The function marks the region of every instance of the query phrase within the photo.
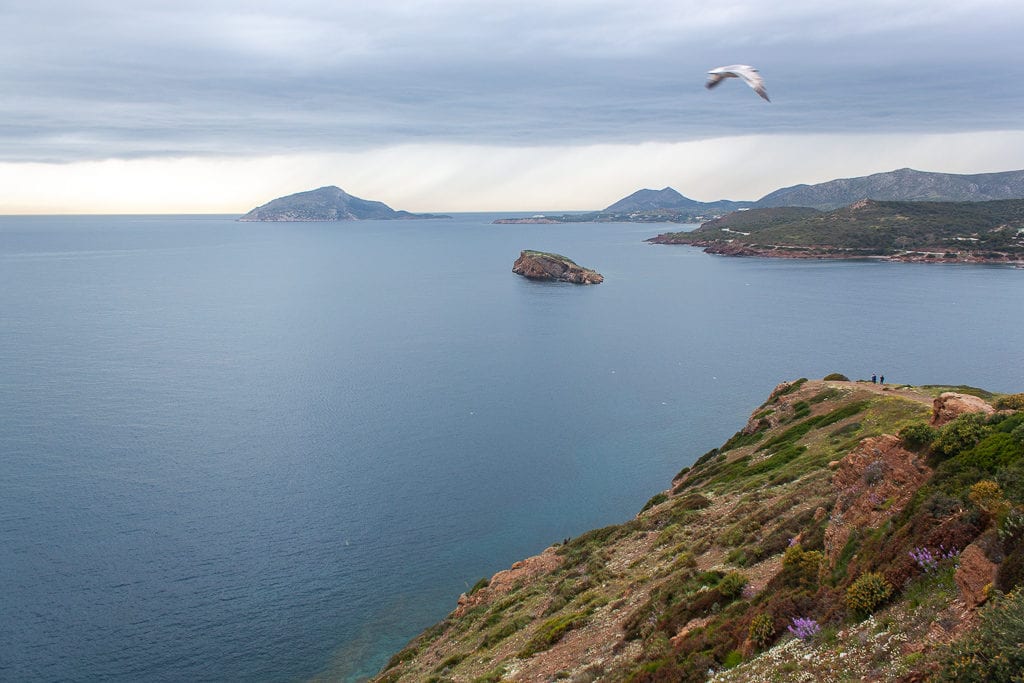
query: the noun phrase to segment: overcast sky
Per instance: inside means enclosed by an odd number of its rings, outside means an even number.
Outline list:
[[[356,195],[413,211],[597,209],[643,187],[672,187],[696,200],[755,199],[779,187],[900,168],[970,173],[1024,169],[1024,4],[1018,0],[778,0],[643,0],[237,0],[0,0],[0,213],[133,212],[243,212],[281,195],[333,183]],[[773,102],[767,104],[739,81],[729,80],[710,92],[703,87],[707,69],[737,62],[759,67]]]

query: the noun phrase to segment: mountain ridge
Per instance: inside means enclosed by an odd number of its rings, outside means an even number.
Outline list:
[[[660,190],[640,189],[599,211],[558,215],[541,215],[528,218],[498,219],[494,223],[652,222],[703,222],[731,212],[753,209],[794,207],[805,207],[828,211],[865,199],[880,201],[964,201],[977,202],[1024,198],[1024,170],[974,174],[948,174],[903,168],[864,176],[837,179],[815,184],[799,184],[778,189],[754,201],[720,200],[713,202],[703,202],[689,198],[668,185]]]
[[[976,174],[954,174],[913,170],[909,167],[858,177],[836,179],[816,184],[801,184],[778,189],[752,203],[755,208],[790,206],[802,206],[826,210],[838,208],[863,199],[883,201],[984,201],[1024,198],[1024,170]]]

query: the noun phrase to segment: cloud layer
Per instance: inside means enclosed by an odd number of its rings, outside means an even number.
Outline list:
[[[462,178],[467,163],[494,169],[497,180],[544,177],[543,168],[619,159],[602,170],[616,187],[646,176],[642,154],[651,169],[670,165],[675,174],[655,186],[698,177],[734,151],[777,149],[767,139],[787,140],[791,151],[826,157],[848,136],[890,141],[877,150],[916,149],[923,140],[942,147],[938,135],[985,133],[988,141],[1024,128],[1024,61],[1019,57],[1024,4],[999,0],[911,3],[888,0],[787,1],[573,0],[378,0],[372,4],[333,0],[249,1],[10,0],[0,7],[0,177],[66,178],[74,169],[163,168],[169,175],[192,163],[200,176],[236,162],[242,169],[261,166],[284,190],[290,178],[315,176],[315,171],[292,172],[297,164],[333,165],[331,182],[347,186],[384,157],[409,167],[402,171],[411,178]],[[760,67],[773,102],[767,105],[736,80],[709,92],[703,86],[706,69],[739,61]],[[815,178],[798,176],[805,162],[787,153],[773,160],[781,184],[828,179],[829,159],[819,159]],[[749,198],[766,184],[721,187],[702,198]],[[9,185],[0,212],[26,206],[28,193]],[[1007,154],[995,154],[968,170],[1000,170]],[[577,189],[571,204],[593,209],[591,197]],[[744,175],[742,166],[763,168],[748,158],[734,160],[733,174]],[[381,169],[379,177],[391,180],[401,173]],[[410,193],[412,211],[446,207],[421,207]],[[815,148],[809,135],[831,142]],[[577,167],[577,173],[595,178],[593,170]],[[531,158],[539,168],[522,171]]]
[[[507,145],[667,142],[745,134],[997,130],[1018,126],[1024,89],[1012,86],[1024,75],[1018,49],[1024,6],[1010,2],[930,3],[923,9],[896,2],[766,3],[646,2],[420,2],[384,0],[373,3],[277,2],[52,2],[6,3],[0,14],[2,28],[0,161],[53,161],[171,155],[210,155],[333,151],[422,142]],[[738,61],[756,64],[765,76],[774,104],[766,106],[734,81],[710,93],[701,86],[707,68]]]

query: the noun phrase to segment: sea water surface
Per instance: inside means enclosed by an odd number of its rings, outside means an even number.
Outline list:
[[[299,681],[319,676],[349,682],[371,675],[415,634],[453,609],[457,595],[478,580],[565,537],[629,518],[682,467],[730,436],[779,381],[838,372],[860,379],[879,372],[891,382],[969,384],[1003,392],[1024,391],[1024,270],[997,267],[721,258],[687,247],[652,246],[642,240],[670,227],[631,224],[491,225],[491,214],[430,221],[271,224],[238,223],[224,216],[0,217],[0,679],[63,681]],[[587,287],[526,281],[509,270],[523,248],[559,252],[606,275],[604,284]]]

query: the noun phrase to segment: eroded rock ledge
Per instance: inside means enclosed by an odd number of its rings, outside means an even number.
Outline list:
[[[597,284],[603,282],[604,277],[596,271],[582,267],[566,257],[556,254],[531,250],[523,250],[513,266],[512,272],[531,279],[560,281],[578,284]]]

